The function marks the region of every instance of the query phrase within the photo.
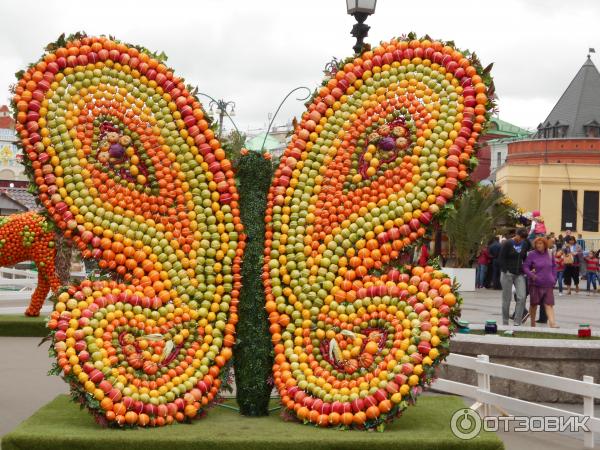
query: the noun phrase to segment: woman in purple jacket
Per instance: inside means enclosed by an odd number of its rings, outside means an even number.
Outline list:
[[[529,252],[523,264],[523,270],[527,276],[529,284],[531,326],[535,327],[536,323],[535,321],[537,306],[542,304],[545,309],[550,327],[557,328],[553,306],[554,302],[553,288],[556,282],[557,275],[555,262],[554,259],[548,251],[548,241],[543,237],[539,237],[534,240],[534,250]]]

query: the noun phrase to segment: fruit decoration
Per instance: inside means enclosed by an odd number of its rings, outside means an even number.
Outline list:
[[[157,426],[194,419],[215,399],[221,383],[220,375],[232,354],[241,281],[239,268],[245,243],[233,173],[201,105],[181,79],[163,63],[165,58],[110,38],[78,34],[50,45],[41,59],[20,75],[14,97],[18,132],[37,195],[60,231],[77,245],[85,258],[94,258],[110,276],[99,279],[88,279],[59,293],[49,321],[57,363],[56,370],[69,382],[74,397],[88,408],[101,423],[116,426]]]
[[[452,44],[411,37],[392,40],[341,63],[316,92],[295,131],[279,165],[268,197],[263,278],[275,357],[273,376],[287,414],[313,425],[366,429],[380,428],[402,412],[435,376],[435,369],[446,356],[454,318],[459,314],[461,300],[450,278],[434,267],[394,267],[395,260],[423,237],[432,219],[450,202],[473,166],[477,138],[484,129],[492,103],[488,97],[491,79],[472,54],[458,51]]]
[[[55,240],[55,234],[51,225],[43,215],[31,211],[24,213],[5,216],[0,216],[0,266],[11,266],[24,261],[34,261],[38,272],[38,283],[32,295],[30,303],[25,312],[26,316],[38,316],[45,300],[51,289],[57,293],[60,283],[55,270],[55,257],[56,253]]]

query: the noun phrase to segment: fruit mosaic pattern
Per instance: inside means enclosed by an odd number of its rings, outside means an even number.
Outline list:
[[[37,286],[32,295],[30,303],[25,312],[26,316],[38,316],[45,300],[51,289],[56,292],[61,285],[55,271],[55,258],[56,254],[55,241],[55,236],[52,225],[41,214],[31,211],[29,212],[7,216],[0,216],[0,266],[12,266],[23,261],[34,261],[38,272],[38,281]]]
[[[87,406],[100,422],[116,426],[156,426],[193,419],[216,397],[221,381],[219,374],[231,356],[234,341],[244,237],[238,210],[238,198],[230,164],[213,132],[201,105],[178,76],[151,52],[110,38],[77,35],[49,46],[41,59],[22,74],[16,86],[14,100],[18,131],[38,197],[59,229],[78,246],[85,258],[94,258],[111,277],[84,281],[80,285],[70,286],[58,295],[48,326],[53,332],[53,350],[57,359],[57,370],[70,384],[74,397]]]
[[[446,355],[453,317],[459,313],[460,300],[448,277],[432,267],[394,267],[394,261],[423,237],[434,216],[451,201],[460,182],[467,179],[474,155],[476,142],[484,127],[491,104],[487,95],[490,79],[478,63],[449,44],[431,40],[394,39],[340,64],[337,71],[318,89],[302,118],[277,170],[269,195],[263,279],[267,297],[266,303],[275,354],[273,378],[287,412],[302,421],[325,427],[331,426],[377,429],[401,413],[435,375],[435,368]]]

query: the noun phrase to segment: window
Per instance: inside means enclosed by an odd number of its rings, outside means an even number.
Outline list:
[[[595,138],[600,137],[600,126],[590,125],[586,125],[588,126],[584,126],[584,132],[586,137],[590,137]]]
[[[596,138],[600,137],[600,124],[595,120],[593,120],[583,125],[583,130],[586,137]]]
[[[502,155],[501,151],[498,151],[496,154],[497,161],[496,163],[497,169],[501,167],[502,165]]]
[[[583,225],[583,231],[598,232],[599,207],[599,191],[585,191],[584,194]]]
[[[562,203],[561,226],[561,230],[565,230],[569,229],[574,231],[576,230],[577,210],[577,191],[569,190],[562,190]]]
[[[562,138],[566,136],[568,128],[568,125],[562,125],[557,127],[557,136],[558,138]]]

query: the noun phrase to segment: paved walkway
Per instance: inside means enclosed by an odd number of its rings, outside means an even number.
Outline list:
[[[68,392],[67,385],[58,377],[45,375],[50,367],[51,361],[47,354],[48,343],[38,348],[39,338],[15,338],[1,337],[0,342],[0,386],[4,387],[0,391],[0,436],[8,432],[42,406],[59,394]],[[581,322],[589,323],[594,331],[600,331],[600,296],[588,297],[584,294],[556,297],[556,305],[557,319],[562,328],[576,329]],[[583,441],[556,433],[526,433],[500,432],[499,435],[505,443],[507,450],[544,450],[583,449]],[[501,323],[501,291],[483,289],[472,293],[464,293],[463,318],[474,324],[482,324],[487,320],[491,319]],[[0,307],[0,314],[22,314],[28,302],[24,301],[3,301]],[[564,409],[577,408],[577,405],[561,405]],[[47,302],[43,311],[50,311],[51,305]],[[466,404],[472,403],[469,399],[465,399]]]
[[[46,376],[51,367],[51,360],[48,355],[48,343],[38,347],[41,338],[24,338],[2,337],[0,341],[0,393],[0,436],[5,434],[59,394],[68,392],[68,385],[57,376]]]
[[[48,343],[38,348],[39,338],[17,338],[1,337],[0,342],[0,386],[4,387],[0,391],[0,437],[8,432],[42,406],[59,394],[68,392],[67,385],[58,377],[45,375],[50,367],[51,361],[47,354]],[[500,432],[499,435],[506,445],[506,450],[550,450],[583,449],[583,441],[556,433],[522,433]],[[577,405],[559,405],[565,409],[577,408]],[[466,406],[472,404],[473,400],[465,399]]]
[[[589,296],[583,291],[578,294],[559,296],[555,290],[555,307],[558,324],[563,328],[576,329],[580,323],[589,323],[594,331],[600,331],[600,294]],[[498,325],[502,325],[501,308],[501,291],[497,290],[479,289],[475,292],[461,292],[464,300],[462,317],[472,324],[484,324],[486,320],[496,320]],[[25,300],[1,300],[0,305],[0,314],[22,314],[26,308],[29,302]],[[52,310],[52,304],[47,300],[42,309],[42,313],[46,314]],[[510,308],[514,308],[514,302]]]
[[[555,311],[557,322],[561,328],[577,329],[580,323],[589,323],[593,330],[600,331],[600,295],[588,296],[583,292],[569,296],[565,295],[561,296],[555,290]],[[483,324],[487,320],[496,320],[497,324],[502,324],[501,307],[501,291],[497,290],[479,289],[475,292],[461,292],[464,299],[462,311],[462,318],[473,324]],[[511,312],[515,307],[514,301],[511,306]]]

